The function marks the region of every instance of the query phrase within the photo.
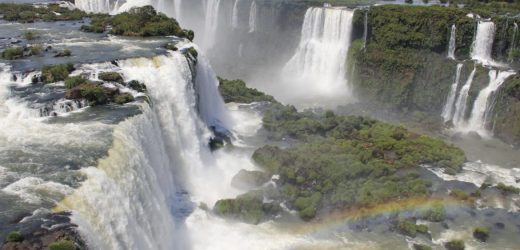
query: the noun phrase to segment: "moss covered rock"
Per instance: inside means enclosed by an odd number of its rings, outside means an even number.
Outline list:
[[[478,240],[482,242],[486,242],[487,241],[489,237],[490,231],[488,228],[480,227],[475,227],[473,231],[473,237]]]
[[[252,224],[257,224],[266,220],[279,213],[281,209],[278,204],[270,203],[264,203],[262,193],[254,191],[239,196],[234,199],[226,199],[217,201],[213,209],[215,214],[228,218],[235,219]]]
[[[117,72],[101,72],[100,74],[99,72],[98,78],[103,81],[112,82],[123,83],[124,81],[122,75]]]

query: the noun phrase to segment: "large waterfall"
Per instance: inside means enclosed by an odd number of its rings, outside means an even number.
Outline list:
[[[460,90],[455,104],[455,111],[452,118],[453,124],[457,127],[459,127],[463,125],[464,119],[466,114],[466,110],[467,102],[469,94],[469,91],[472,85],[473,80],[476,73],[476,67],[475,67],[470,74],[466,82]]]
[[[495,24],[490,21],[482,21],[482,20],[478,22],[477,31],[475,38],[473,42],[471,53],[471,58],[480,62],[484,64],[493,64],[492,54],[493,42],[495,34]]]
[[[217,32],[219,18],[220,2],[222,0],[205,0],[205,21],[204,42],[204,46],[205,50],[211,49],[215,43]]]
[[[312,93],[317,96],[332,96],[346,98],[349,93],[349,89],[347,85],[345,66],[347,55],[351,40],[352,24],[352,19],[354,11],[343,8],[316,8],[314,7],[307,10],[302,28],[300,44],[295,54],[286,65],[283,71],[286,77],[298,82],[291,91],[297,92],[298,89],[307,93]]]
[[[489,83],[487,87],[481,90],[477,98],[474,103],[470,118],[469,118],[466,130],[479,132],[481,134],[486,135],[487,133],[486,127],[492,107],[492,96],[505,81],[508,77],[516,73],[513,71],[505,71],[489,70]]]
[[[449,40],[448,57],[448,58],[455,59],[456,41],[456,26],[454,23],[451,27],[450,37]]]
[[[232,28],[234,29],[238,28],[239,20],[238,14],[239,10],[239,3],[242,1],[240,0],[235,0],[235,2],[233,6],[232,17]]]
[[[453,114],[453,110],[458,87],[459,86],[460,78],[461,73],[463,65],[462,63],[458,63],[457,66],[456,71],[456,75],[453,83],[452,83],[450,91],[447,98],[446,103],[444,107],[441,115],[443,118],[445,122],[450,120],[451,119],[452,119]]]
[[[104,13],[110,13],[116,10],[122,4],[119,2],[123,2],[125,1],[115,0],[117,1],[111,0],[75,0],[74,4],[78,8],[83,10],[87,12]]]

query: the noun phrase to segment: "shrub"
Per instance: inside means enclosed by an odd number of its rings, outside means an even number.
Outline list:
[[[37,33],[33,31],[26,31],[23,33],[23,37],[28,40],[33,40],[38,38],[39,37]]]
[[[42,74],[43,82],[46,83],[51,83],[65,80],[68,76],[74,69],[73,65],[69,63],[70,64],[64,64],[48,66],[44,66],[42,69]]]
[[[97,105],[102,105],[107,103],[108,102],[108,98],[103,87],[96,84],[86,84],[79,86],[81,95],[84,98],[90,103],[88,104],[94,106]]]
[[[458,189],[453,189],[452,191],[451,189],[450,196],[451,196],[461,200],[468,200],[470,198],[469,194],[462,190]]]
[[[114,102],[121,105],[126,103],[134,101],[134,97],[131,94],[127,93],[121,93],[123,94],[118,94],[114,96]]]
[[[498,183],[495,187],[499,190],[504,194],[516,194],[520,193],[520,189],[513,186],[506,185],[503,183]]]
[[[440,222],[444,220],[446,215],[446,212],[444,206],[441,204],[434,204],[425,214],[423,217],[428,220],[434,222]]]
[[[20,242],[24,240],[24,238],[22,234],[18,231],[11,231],[6,237],[6,241],[9,242]]]
[[[488,228],[480,227],[476,227],[473,231],[473,237],[478,240],[482,242],[486,242],[489,237],[490,232]]]
[[[264,101],[275,102],[275,100],[272,96],[264,94],[264,93],[252,88],[248,88],[245,83],[241,80],[228,80],[219,78],[219,91],[225,102],[248,103]]]
[[[198,58],[198,54],[197,50],[193,47],[191,47],[187,49],[187,54],[191,56],[192,58],[196,60]]]
[[[98,77],[100,80],[104,81],[113,82],[122,83],[124,82],[123,78],[120,73],[114,72],[101,72]]]
[[[445,246],[447,250],[464,250],[465,248],[465,244],[463,240],[459,240],[455,239],[457,240],[451,240],[445,243],[444,246]]]
[[[146,92],[147,89],[145,84],[138,82],[140,81],[133,80],[127,83],[127,85],[128,87],[133,89],[139,92]]]
[[[30,53],[30,55],[37,55],[41,54],[43,50],[43,46],[39,44],[35,45],[33,45],[29,47]]]
[[[83,84],[87,82],[87,79],[86,79],[81,76],[72,76],[74,77],[69,77],[66,79],[65,80],[65,86],[67,89],[71,89],[82,84]]]
[[[14,60],[23,57],[23,48],[19,46],[15,46],[15,47],[6,48],[2,53],[2,58],[6,60]]]
[[[49,250],[74,250],[76,249],[75,245],[72,241],[68,240],[59,240],[61,241],[54,242],[49,245]]]
[[[399,232],[405,235],[412,237],[416,237],[417,232],[418,233],[422,233],[424,234],[428,232],[428,227],[425,225],[416,225],[416,224],[413,220],[405,219],[403,220],[399,220],[397,226],[397,230],[398,228]]]

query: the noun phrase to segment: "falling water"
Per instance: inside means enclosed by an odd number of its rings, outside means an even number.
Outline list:
[[[489,116],[491,111],[491,107],[490,103],[492,96],[505,81],[508,77],[516,73],[513,71],[503,71],[489,70],[489,83],[487,87],[481,90],[479,94],[474,103],[470,118],[468,122],[466,130],[470,131],[474,131],[478,132],[483,135],[487,135],[486,127]]]
[[[490,21],[479,21],[478,23],[476,36],[473,42],[471,54],[471,58],[480,62],[484,64],[494,64],[492,57],[491,58],[494,37],[495,35],[495,24]]]
[[[119,1],[103,0],[75,0],[74,5],[78,8],[87,12],[104,13],[110,13],[117,9],[119,6]]]
[[[459,92],[455,105],[455,110],[452,121],[455,126],[458,127],[462,126],[464,121],[466,110],[467,100],[469,95],[469,91],[471,87],[474,77],[476,73],[476,68],[474,68],[470,74],[466,82],[463,86]]]
[[[174,4],[175,18],[178,20],[176,21],[181,21],[182,19],[181,14],[182,16],[182,0],[174,0]]]
[[[364,24],[363,41],[363,49],[366,49],[367,38],[368,34],[368,9],[364,14]]]
[[[238,18],[239,4],[241,0],[235,0],[234,7],[233,5],[232,20],[232,28],[234,29],[238,28]]]
[[[516,37],[518,30],[518,25],[515,21],[514,25],[512,39],[510,49],[509,51],[510,55],[510,60],[512,60],[512,54],[516,48]]]
[[[452,85],[446,101],[446,103],[444,107],[442,112],[442,116],[445,122],[449,121],[452,118],[454,105],[458,87],[460,80],[460,76],[463,65],[464,64],[460,63],[458,65],[457,63],[456,74],[455,79]]]
[[[249,32],[251,33],[255,32],[257,23],[256,24],[257,14],[257,6],[256,1],[253,0],[250,8],[249,21]]]
[[[454,23],[451,27],[450,37],[449,42],[448,54],[448,58],[455,59],[456,41],[456,26]]]
[[[291,91],[296,92],[294,87],[301,89],[307,94],[312,93],[317,96],[329,97],[334,96],[344,101],[349,92],[345,77],[346,77],[345,66],[347,55],[351,40],[352,23],[352,19],[354,11],[343,8],[316,8],[314,7],[307,10],[303,24],[300,43],[296,53],[285,66],[283,71],[286,78],[296,80],[298,86],[293,86]]]
[[[207,50],[211,49],[215,43],[217,32],[219,16],[220,0],[206,0],[205,5],[205,21],[204,44],[204,48]]]

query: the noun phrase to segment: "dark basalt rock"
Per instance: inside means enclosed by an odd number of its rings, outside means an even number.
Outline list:
[[[505,224],[501,222],[496,222],[495,225],[496,228],[501,229],[505,229]]]

